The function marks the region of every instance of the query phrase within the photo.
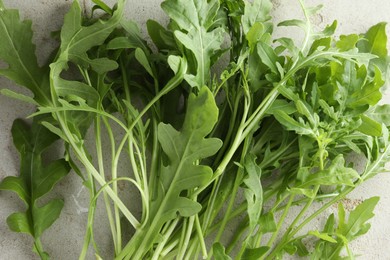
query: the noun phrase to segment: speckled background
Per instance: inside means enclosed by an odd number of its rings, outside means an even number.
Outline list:
[[[44,233],[43,242],[47,251],[51,253],[52,259],[77,259],[81,248],[87,215],[86,210],[88,203],[87,195],[78,178],[72,174],[66,177],[54,191],[54,196],[60,196],[65,198],[65,205],[60,218],[51,228]],[[347,208],[352,208],[366,198],[379,195],[381,199],[375,210],[376,215],[372,222],[372,228],[366,235],[352,243],[351,247],[355,253],[361,255],[360,259],[390,259],[390,174],[383,173],[368,181],[357,189],[344,201]],[[380,21],[390,21],[390,0],[330,0],[321,2],[326,5],[317,16],[313,18],[313,22],[316,26],[323,27],[335,19],[339,21],[338,34],[363,32],[371,26]],[[59,29],[63,18],[71,2],[70,0],[3,0],[6,6],[20,9],[22,17],[33,20],[33,28],[35,32],[34,40],[37,45],[37,54],[39,62],[43,63],[55,46],[50,39],[50,32]],[[32,108],[24,103],[0,96],[0,179],[6,176],[18,174],[18,155],[12,144],[10,133],[12,122],[17,117],[23,118],[33,112]],[[13,212],[23,209],[23,205],[12,193],[0,191],[0,260],[38,259],[31,251],[31,239],[27,236],[14,233],[9,230],[6,224],[6,217]],[[161,0],[128,0],[127,11],[128,17],[138,22],[142,31],[145,32],[145,20],[152,18],[163,22],[167,20],[160,7]],[[274,0],[273,16],[276,21],[293,18],[302,15],[297,0]],[[109,233],[103,220],[96,230],[96,236],[107,256],[112,253],[104,249],[110,247],[110,240]],[[299,35],[299,31],[279,29],[275,33],[294,37]],[[1,77],[0,82],[0,88],[20,89]],[[321,1],[307,0],[307,5],[318,5]],[[383,101],[390,104],[390,94]],[[89,0],[81,1],[83,5],[88,6]],[[313,223],[313,227],[322,223],[320,219],[318,223]],[[331,208],[328,213],[337,209]]]

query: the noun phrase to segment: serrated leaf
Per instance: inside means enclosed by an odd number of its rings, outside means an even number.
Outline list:
[[[261,169],[256,163],[256,156],[250,154],[246,156],[244,164],[245,171],[247,174],[243,181],[246,187],[244,191],[244,195],[246,199],[247,203],[247,211],[249,219],[249,223],[250,233],[254,231],[259,221],[261,215],[263,203],[263,191],[261,181]]]
[[[80,63],[80,59],[90,65],[101,70],[113,69],[115,67],[113,62],[109,67],[97,67],[99,60],[95,61],[89,58],[87,54],[86,54],[88,50],[95,46],[102,44],[121,21],[123,13],[124,0],[120,0],[116,10],[111,18],[106,21],[99,20],[91,25],[89,26],[82,26],[81,9],[80,5],[78,1],[74,1],[69,12],[65,15],[64,24],[61,30],[61,40],[60,53],[57,60],[50,65],[50,76],[52,88],[61,93],[55,93],[59,96],[66,95],[80,95],[92,105],[96,104],[98,94],[97,90],[93,91],[91,87],[81,82],[69,81],[65,80],[60,77],[61,71],[68,69],[68,62]],[[73,86],[77,84],[77,88]]]
[[[211,180],[213,172],[210,167],[201,164],[201,160],[215,154],[223,144],[218,138],[205,138],[212,130],[218,119],[218,110],[212,92],[206,87],[202,87],[197,95],[190,93],[186,114],[182,128],[180,131],[168,124],[160,123],[158,126],[158,139],[166,158],[162,163],[159,175],[159,187],[157,191],[156,200],[152,201],[147,229],[142,230],[145,234],[142,241],[136,242],[145,249],[151,248],[156,239],[156,235],[166,222],[176,218],[178,214],[184,217],[192,216],[198,213],[202,209],[201,205],[194,199],[185,195],[187,190],[192,190],[207,184]],[[135,253],[137,247],[133,247],[130,251],[130,256]]]
[[[70,170],[68,163],[63,159],[52,161],[47,166],[43,162],[42,153],[58,139],[58,137],[45,128],[36,118],[33,122],[31,128],[21,120],[15,120],[12,129],[12,133],[14,144],[20,154],[20,159],[21,163],[20,170],[20,175],[16,177],[6,177],[0,184],[0,190],[7,190],[15,192],[25,203],[27,207],[26,211],[12,214],[7,221],[10,228],[14,231],[28,233],[35,239],[39,239],[43,232],[54,223],[54,221],[58,218],[63,205],[62,200],[55,199],[48,202],[42,206],[38,206],[38,199],[49,193],[53,188]]]
[[[195,72],[192,74],[188,74],[185,78],[188,83],[193,87],[201,88],[210,81],[210,69],[212,65],[213,57],[218,54],[224,39],[224,29],[220,27],[211,29],[219,9],[219,0],[204,1],[184,0],[165,0],[161,6],[168,16],[177,23],[181,30],[174,31],[174,35],[183,46],[192,52],[196,61],[196,64],[189,64]]]
[[[348,241],[351,241],[360,236],[366,233],[371,226],[366,222],[371,219],[374,215],[373,211],[375,207],[379,200],[379,197],[373,197],[366,200],[357,206],[354,210],[349,213],[348,221],[340,222],[338,227],[337,232],[345,236]]]
[[[336,42],[336,47],[341,51],[347,51],[352,49],[355,48],[357,43],[359,39],[359,36],[356,34],[351,34],[349,35],[341,35],[339,41]]]
[[[270,12],[273,6],[271,1],[269,0],[255,0],[251,2],[249,1],[245,1],[245,6],[244,13],[242,16],[241,21],[243,29],[244,34],[247,34],[252,26],[257,22],[263,23],[271,19]]]
[[[303,184],[299,185],[298,189],[299,188],[303,188],[308,187],[312,185],[341,185],[354,186],[354,182],[361,177],[359,175],[353,168],[345,167],[345,162],[344,158],[342,154],[338,155],[332,160],[331,165],[325,169],[312,174],[308,176]]]
[[[306,135],[313,135],[313,130],[311,129],[307,126],[295,120],[286,113],[287,112],[281,111],[275,111],[274,114],[275,118],[284,126],[289,130],[291,131],[295,131],[297,134]]]
[[[50,104],[50,90],[45,78],[47,74],[47,70],[39,67],[35,53],[35,46],[32,42],[33,33],[31,27],[31,21],[27,20],[21,21],[17,10],[6,9],[1,0],[0,5],[0,37],[1,41],[0,48],[0,60],[4,61],[9,66],[6,68],[0,69],[0,75],[4,76],[14,81],[15,83],[25,87],[32,91],[37,102],[43,104]]]

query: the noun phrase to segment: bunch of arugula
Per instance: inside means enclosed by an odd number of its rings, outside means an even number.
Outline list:
[[[48,258],[39,237],[59,216],[64,201],[55,199],[41,207],[39,202],[71,168],[79,175],[91,196],[84,244],[79,257],[84,260],[91,244],[97,257],[103,255],[94,238],[94,219],[99,197],[103,197],[112,236],[115,259],[196,259],[200,257],[222,259],[279,259],[286,253],[318,259],[337,259],[345,251],[349,258],[354,258],[348,243],[367,232],[378,197],[367,199],[346,216],[345,208],[339,203],[338,218],[330,215],[323,229],[303,233],[303,228],[332,205],[338,203],[357,186],[384,170],[390,153],[389,136],[390,106],[377,104],[382,98],[381,90],[388,76],[387,38],[384,23],[377,24],[361,35],[354,34],[335,37],[336,21],[319,32],[314,30],[309,18],[320,8],[308,8],[299,0],[306,20],[285,20],[277,26],[299,26],[306,35],[299,46],[290,38],[274,38],[270,13],[272,5],[270,0],[165,0],[161,6],[171,20],[166,27],[152,20],[147,23],[148,32],[154,46],[150,47],[142,37],[135,23],[122,17],[126,0],[119,0],[112,9],[100,0],[94,0],[92,17],[83,17],[79,1],[74,1],[65,19],[59,36],[60,46],[46,66],[38,66],[32,41],[31,21],[21,21],[17,11],[6,9],[0,0],[0,59],[8,65],[0,74],[29,89],[33,97],[3,89],[3,94],[34,104],[37,108],[31,128],[20,120],[15,121],[12,131],[14,143],[21,155],[21,172],[19,177],[7,177],[0,183],[0,189],[14,191],[26,203],[27,211],[13,214],[6,220],[13,231],[28,233],[34,238],[34,250],[43,260]],[[43,163],[42,152],[57,139],[62,139],[65,150],[64,157],[47,165]],[[345,159],[352,154],[359,154],[365,157],[364,167],[358,171]],[[122,196],[118,188],[118,182],[130,183],[133,191],[130,198]],[[118,171],[119,162],[127,160],[131,167],[126,173]],[[230,62],[218,72],[211,69],[226,57]],[[142,209],[141,214],[135,214],[128,206],[129,201]],[[227,237],[227,226],[236,228],[232,236]],[[307,214],[312,205],[319,201],[323,204]],[[300,207],[300,213],[296,215],[290,213],[292,207]],[[86,145],[86,138],[94,138],[95,146]],[[103,142],[109,142],[110,151],[103,151]],[[130,223],[133,232],[125,228]]]

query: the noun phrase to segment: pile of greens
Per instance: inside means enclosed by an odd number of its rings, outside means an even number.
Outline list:
[[[340,201],[356,187],[368,179],[385,170],[385,163],[390,157],[389,131],[390,121],[390,105],[379,105],[389,65],[385,24],[380,22],[361,35],[353,34],[334,37],[337,21],[318,32],[309,20],[318,12],[319,7],[308,7],[300,0],[305,20],[285,20],[276,26],[294,26],[302,29],[305,35],[300,43],[287,37],[275,38],[272,34],[274,25],[270,15],[272,4],[270,0],[165,0],[161,6],[170,19],[166,27],[151,19],[146,24],[151,43],[143,39],[135,23],[124,18],[125,0],[119,0],[112,9],[100,0],[93,0],[92,16],[84,16],[79,1],[75,0],[65,18],[61,31],[55,35],[60,45],[45,66],[38,65],[32,40],[31,21],[21,21],[17,10],[6,9],[0,0],[0,60],[7,64],[0,74],[29,89],[33,97],[3,89],[2,94],[33,104],[36,108],[31,125],[20,119],[15,120],[12,129],[14,145],[20,153],[20,176],[8,176],[0,183],[0,189],[14,191],[26,205],[25,211],[9,215],[7,222],[11,230],[30,234],[34,240],[33,250],[43,259],[50,258],[40,240],[44,231],[52,225],[59,216],[64,203],[63,199],[41,200],[72,169],[89,192],[90,200],[84,244],[80,249],[80,259],[84,259],[92,246],[98,259],[104,254],[94,238],[95,211],[105,206],[115,259],[280,259],[285,254],[308,256],[313,259],[339,259],[340,255],[352,259],[354,255],[348,243],[368,231],[378,197],[367,199],[348,214]],[[44,151],[60,139],[65,151],[62,158],[47,163]],[[323,228],[303,232],[309,223],[320,216],[327,220]],[[364,157],[364,166],[358,170],[348,158],[354,154]],[[338,215],[319,215],[338,202]],[[132,191],[131,196],[123,196],[118,187],[123,183]],[[123,161],[132,166],[125,171],[118,170]],[[131,210],[130,204],[139,206],[141,213]],[[294,214],[291,208],[298,208],[299,214]],[[86,140],[93,140],[93,146],[87,144]],[[104,143],[109,143],[109,149],[104,149]]]

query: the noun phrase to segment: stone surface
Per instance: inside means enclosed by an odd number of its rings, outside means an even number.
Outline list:
[[[82,245],[87,214],[88,196],[79,179],[73,174],[65,178],[55,190],[54,195],[66,198],[65,207],[58,222],[45,233],[43,241],[48,252],[52,255],[52,259],[77,259]],[[354,252],[361,255],[361,259],[390,259],[390,237],[390,224],[389,220],[390,212],[390,174],[383,173],[368,181],[353,192],[345,202],[349,205],[355,205],[366,198],[379,195],[381,199],[375,211],[376,215],[372,223],[372,227],[368,234],[353,242],[351,246]],[[326,1],[324,9],[312,21],[317,26],[322,27],[336,19],[339,21],[339,34],[364,32],[370,26],[380,21],[390,21],[390,1],[384,0],[345,0],[341,1]],[[37,53],[39,62],[43,63],[53,49],[55,45],[50,39],[50,32],[59,29],[63,18],[71,2],[67,0],[3,0],[6,6],[20,9],[22,17],[33,20],[33,28],[36,33],[34,40],[37,45]],[[33,111],[32,107],[17,101],[0,96],[0,179],[6,176],[18,174],[18,157],[15,149],[12,144],[10,130],[13,120],[18,117],[24,118]],[[6,217],[11,213],[23,208],[22,203],[12,193],[0,191],[0,260],[38,259],[31,251],[31,241],[30,237],[10,232],[6,224]],[[142,31],[145,32],[145,21],[150,18],[162,21],[168,20],[159,7],[160,0],[146,0],[142,1],[128,0],[127,15],[138,22]],[[278,21],[301,16],[298,1],[274,0],[273,18]],[[110,252],[103,249],[110,247],[110,235],[103,222],[96,230],[96,237],[100,242],[105,255],[109,256]],[[0,82],[1,89],[7,87],[15,90],[20,89],[1,77]],[[296,31],[281,29],[275,33],[293,36],[300,34]],[[306,3],[312,5],[322,3],[318,0],[311,0]],[[385,103],[390,103],[390,94],[385,97]],[[85,7],[90,1],[80,0]]]

